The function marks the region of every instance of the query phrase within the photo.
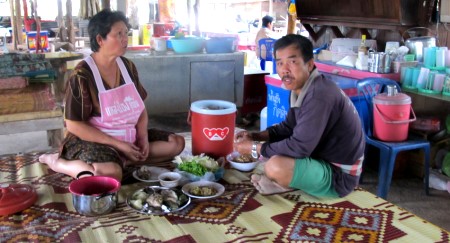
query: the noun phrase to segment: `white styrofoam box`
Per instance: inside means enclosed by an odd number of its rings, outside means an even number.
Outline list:
[[[359,46],[361,42],[361,39],[353,38],[334,38],[330,46],[330,51],[337,52],[350,52],[357,53],[358,51]],[[365,45],[369,48],[376,50],[377,50],[377,47],[376,40],[368,39],[365,41]]]

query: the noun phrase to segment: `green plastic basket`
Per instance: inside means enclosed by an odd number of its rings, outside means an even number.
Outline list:
[[[407,54],[405,55],[404,56],[404,61],[409,62],[411,62],[415,60],[415,54]]]

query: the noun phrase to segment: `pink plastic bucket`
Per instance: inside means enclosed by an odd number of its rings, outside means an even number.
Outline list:
[[[386,92],[373,97],[373,106],[374,128],[373,135],[380,140],[391,142],[397,142],[406,140],[408,135],[409,123],[415,121],[416,118],[411,106],[411,98],[407,95],[402,93],[398,93],[394,95],[388,95]],[[409,119],[412,112],[413,118]]]
[[[234,132],[235,128],[236,110],[236,104],[227,101],[217,100],[201,100],[192,103],[191,106],[190,113],[192,137],[192,151],[193,155],[198,155],[203,153],[215,159],[225,156],[233,151]]]

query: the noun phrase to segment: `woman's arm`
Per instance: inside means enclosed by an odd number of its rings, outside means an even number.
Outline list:
[[[143,157],[142,160],[143,160],[147,159],[149,152],[148,131],[148,115],[146,110],[145,108],[143,112],[142,112],[136,125],[136,132],[137,130],[136,137],[136,145],[139,147]]]
[[[124,154],[128,159],[135,161],[141,160],[143,156],[139,149],[139,147],[133,144],[116,139],[115,138],[104,133],[98,129],[90,125],[85,122],[81,121],[66,120],[66,126],[68,131],[83,140],[107,145],[112,147]]]

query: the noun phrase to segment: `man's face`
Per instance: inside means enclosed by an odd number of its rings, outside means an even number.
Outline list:
[[[286,89],[294,91],[298,94],[308,79],[310,74],[314,67],[314,60],[312,59],[305,63],[301,54],[300,50],[296,49],[294,45],[290,45],[282,49],[278,49],[276,52],[276,68],[277,72],[281,79]]]

